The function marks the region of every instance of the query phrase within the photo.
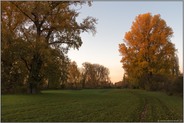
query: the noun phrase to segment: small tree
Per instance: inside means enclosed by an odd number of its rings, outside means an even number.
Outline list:
[[[70,85],[71,88],[78,88],[80,84],[81,75],[78,67],[75,61],[74,61],[70,63],[68,67],[68,75],[67,84]]]

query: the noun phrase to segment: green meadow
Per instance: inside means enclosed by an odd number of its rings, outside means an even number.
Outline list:
[[[182,121],[183,117],[183,100],[181,96],[168,96],[167,94],[160,92],[151,92],[142,90],[120,89],[85,89],[81,90],[48,90],[44,91],[40,94],[31,95],[25,94],[2,95],[1,102],[1,122],[9,122],[13,121],[22,122],[66,122],[66,121],[75,122],[79,121],[82,122],[110,122],[143,121]]]

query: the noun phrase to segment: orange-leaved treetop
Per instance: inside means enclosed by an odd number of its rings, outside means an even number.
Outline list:
[[[119,52],[121,53],[122,57],[121,62],[125,71],[126,79],[132,87],[137,87],[152,89],[156,87],[155,83],[157,83],[153,80],[157,80],[159,75],[160,76],[165,77],[165,76],[169,77],[170,76],[177,76],[179,71],[177,56],[175,46],[170,40],[173,34],[173,32],[172,28],[167,25],[165,21],[161,18],[159,14],[157,15],[153,15],[150,13],[144,13],[146,14],[141,14],[136,17],[134,22],[132,24],[130,31],[126,32],[124,38],[124,43],[120,44],[119,45]]]

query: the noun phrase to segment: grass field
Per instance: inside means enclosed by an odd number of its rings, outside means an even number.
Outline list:
[[[105,89],[91,89],[87,90],[54,90],[42,91],[42,94],[34,95],[2,95],[1,102],[1,121],[22,121],[26,122],[31,121],[39,122],[44,121],[54,122],[58,121],[61,122],[70,121],[101,122],[99,121],[107,122],[111,121],[113,122],[118,121],[122,122],[129,121],[164,121],[168,120],[173,121],[181,121],[183,118],[183,101],[182,97],[176,96],[169,96],[164,93],[158,92],[149,92],[141,90]]]

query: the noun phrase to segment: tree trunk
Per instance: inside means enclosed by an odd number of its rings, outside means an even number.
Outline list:
[[[39,85],[41,81],[40,70],[41,70],[42,62],[41,57],[39,53],[35,53],[32,60],[31,65],[29,76],[28,81],[28,93],[32,94],[39,93]]]
[[[148,72],[147,79],[148,83],[147,81],[148,86],[147,84],[148,87],[148,90],[152,90],[153,88],[152,73],[153,72]]]
[[[84,90],[85,86],[85,80],[82,80],[82,87]]]

